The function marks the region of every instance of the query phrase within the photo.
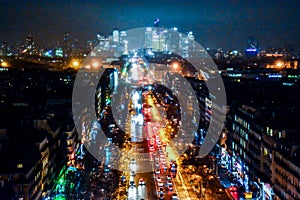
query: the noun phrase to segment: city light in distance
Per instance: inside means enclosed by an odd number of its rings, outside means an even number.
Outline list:
[[[278,60],[276,63],[276,67],[281,68],[285,65],[284,64],[282,61]]]
[[[8,67],[9,67],[9,66],[8,62],[4,61],[1,62],[1,67],[5,67],[3,68]]]
[[[172,66],[174,69],[178,69],[179,65],[179,63],[178,62],[174,62],[173,64],[172,62]]]

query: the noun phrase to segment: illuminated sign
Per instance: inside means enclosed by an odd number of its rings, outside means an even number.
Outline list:
[[[250,48],[245,50],[248,52],[257,52],[257,49],[255,48]]]
[[[245,192],[244,195],[245,199],[252,199],[252,192]]]
[[[272,74],[268,75],[268,78],[282,78],[282,75],[280,74]]]

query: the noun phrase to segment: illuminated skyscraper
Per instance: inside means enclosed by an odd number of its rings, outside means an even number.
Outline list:
[[[120,31],[120,46],[121,50],[123,53],[123,54],[127,55],[129,53],[128,48],[127,32],[125,31]]]
[[[38,52],[36,48],[36,44],[32,35],[30,33],[26,38],[25,44],[23,46],[22,53],[26,55],[37,55]]]
[[[151,27],[147,27],[149,28],[146,28],[145,35],[145,48],[152,48],[152,33],[153,31]]]
[[[64,44],[63,48],[65,55],[65,57],[68,57],[70,53],[71,49],[71,45],[70,41],[69,34],[68,32],[65,32],[64,37],[64,42],[63,46]]]
[[[1,56],[7,56],[9,53],[9,48],[6,42],[4,42],[1,44],[0,55]]]
[[[119,43],[120,39],[120,31],[116,29],[114,29],[113,32],[113,42],[115,43]]]
[[[93,50],[95,46],[94,47],[94,42],[90,40],[88,41],[87,42],[87,47],[89,51],[92,51]]]
[[[189,56],[189,38],[185,36],[187,35],[182,34],[179,34],[179,50],[181,51],[183,59],[184,58],[188,58]]]
[[[154,51],[160,51],[160,34],[156,31],[152,31],[152,47]]]

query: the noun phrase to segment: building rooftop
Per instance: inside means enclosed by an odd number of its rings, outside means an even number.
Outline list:
[[[40,157],[39,144],[46,140],[48,134],[44,131],[33,130],[35,129],[30,130],[22,128],[17,128],[13,130],[7,128],[6,133],[1,133],[6,135],[5,139],[2,138],[0,141],[0,155],[1,161],[0,170],[0,174],[20,173],[27,172],[30,168],[34,166],[34,165]]]

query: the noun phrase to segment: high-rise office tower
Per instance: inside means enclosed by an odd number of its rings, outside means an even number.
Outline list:
[[[65,52],[65,57],[68,57],[71,52],[71,47],[70,36],[69,32],[65,32],[64,37],[63,48],[64,54]]]
[[[120,40],[120,31],[116,29],[114,29],[113,32],[113,42],[118,44]]]
[[[149,28],[146,28],[145,35],[145,48],[152,48],[152,35],[153,29],[151,27],[147,27]]]

